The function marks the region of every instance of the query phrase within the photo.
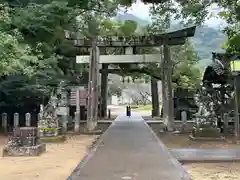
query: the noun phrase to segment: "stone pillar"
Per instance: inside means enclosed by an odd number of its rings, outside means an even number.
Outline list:
[[[57,111],[57,115],[60,116],[60,120],[62,128],[61,126],[61,133],[67,133],[67,125],[69,117],[69,107],[58,107]]]
[[[166,80],[165,78],[165,83],[166,83],[164,87],[165,87],[166,92],[165,92],[167,96],[167,104],[164,105],[167,106],[167,117],[166,122],[167,130],[172,132],[175,127],[174,120],[174,114],[173,97],[172,80],[172,65],[170,53],[170,48],[166,41],[163,48],[164,60],[164,67],[165,75],[164,73]]]
[[[46,123],[45,122],[47,121],[42,121],[43,116],[43,112],[41,110],[39,114],[38,112],[38,126],[37,124],[38,128],[38,133],[39,137],[43,137],[44,135],[44,130],[43,130],[40,128],[46,127]]]
[[[67,126],[69,115],[69,109],[68,94],[65,88],[61,87],[63,88],[59,88],[59,92],[58,92],[61,96],[60,101],[59,99],[59,104],[57,108],[57,115],[60,116],[61,126],[61,133],[64,133],[64,135],[67,131]]]
[[[166,129],[167,129],[168,121],[168,100],[167,89],[166,80],[167,82],[166,77],[166,68],[167,68],[166,64],[166,60],[167,59],[163,58],[161,63],[161,76],[162,92],[162,108],[161,112],[164,124]],[[161,51],[162,51],[162,47],[161,46]],[[163,52],[161,52],[162,55]]]
[[[14,128],[19,127],[19,113],[14,113]]]
[[[76,112],[74,113],[75,115],[75,120],[74,127],[74,131],[75,133],[79,133],[80,131],[80,113]]]
[[[187,112],[185,111],[181,111],[181,119],[182,123],[180,129],[180,133],[186,133],[187,127]]]
[[[80,92],[78,88],[76,91],[76,109],[75,116],[74,131],[75,133],[79,133],[80,131]]]
[[[31,114],[30,113],[26,113],[25,116],[25,125],[26,127],[30,127],[31,125]]]
[[[4,133],[7,133],[8,132],[7,127],[7,121],[8,117],[7,119],[7,113],[2,113],[1,116],[2,123],[2,127],[4,131]]]
[[[41,111],[40,113],[38,113],[37,119],[38,121],[41,120],[42,115]]]
[[[181,119],[183,124],[186,124],[187,122],[187,112],[185,111],[181,111]]]
[[[65,114],[61,116],[62,126],[62,132],[63,134],[67,133],[67,126],[68,118],[69,116]]]
[[[98,116],[97,118],[98,110],[98,80],[99,66],[98,68],[99,62],[99,56],[100,58],[99,48],[98,48],[95,40],[93,40],[92,43],[92,48],[90,56],[91,56],[90,61],[90,68],[89,73],[91,73],[91,75],[89,75],[89,82],[88,91],[89,89],[88,98],[88,105],[87,112],[88,110],[87,127],[87,131],[91,132],[95,130],[97,126],[97,122]]]
[[[101,113],[101,118],[105,118],[107,115],[107,100],[108,96],[107,98],[108,92],[107,94],[108,86],[108,73],[106,71],[108,68],[108,64],[102,64],[102,68],[101,81],[101,111],[100,115]]]
[[[100,51],[99,47],[96,47],[96,52],[95,56],[97,57],[95,57],[96,63],[95,72],[96,76],[95,83],[95,97],[94,95],[95,103],[94,119],[95,124],[94,129],[95,131],[97,127],[97,124],[99,116],[97,115],[99,115],[98,111],[99,113],[99,108],[100,104],[99,100],[100,94],[99,95],[100,91],[100,87],[101,88],[99,84],[100,79],[100,75],[99,71],[100,67],[99,61],[100,57]]]
[[[227,137],[228,135],[228,121],[229,117],[227,113],[224,113],[223,120],[224,118],[224,123],[223,128],[224,136]]]

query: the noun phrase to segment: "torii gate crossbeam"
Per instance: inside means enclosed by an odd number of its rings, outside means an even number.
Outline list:
[[[146,63],[155,62],[159,62],[159,54],[145,54],[139,55],[139,54],[137,55],[100,55],[99,62],[100,64],[107,63],[105,64],[116,63]],[[90,56],[76,56],[76,63],[80,64],[85,63],[89,63],[90,61]]]

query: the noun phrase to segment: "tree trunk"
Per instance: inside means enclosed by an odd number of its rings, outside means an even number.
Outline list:
[[[156,79],[152,77],[151,78],[151,87],[152,103],[152,116],[159,116],[159,101],[158,90],[158,86],[157,79]]]

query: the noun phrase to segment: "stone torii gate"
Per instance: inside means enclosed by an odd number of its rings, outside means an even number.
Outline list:
[[[163,91],[163,112],[166,119],[165,124],[166,122],[167,127],[172,127],[174,117],[173,116],[173,99],[172,90],[171,75],[170,71],[171,65],[170,49],[169,46],[178,45],[183,45],[188,37],[193,37],[195,33],[196,26],[187,28],[176,31],[154,35],[144,36],[118,37],[120,36],[97,37],[93,40],[82,38],[76,36],[77,33],[65,31],[65,37],[70,40],[74,40],[74,46],[79,47],[91,48],[90,56],[76,56],[76,63],[90,63],[89,66],[89,94],[88,107],[87,109],[88,113],[87,124],[90,124],[87,129],[91,131],[95,129],[97,124],[96,107],[98,103],[96,102],[98,95],[98,80],[94,77],[98,77],[99,69],[99,64],[102,64],[102,68],[106,71],[102,71],[101,82],[101,95],[103,99],[102,104],[103,113],[107,111],[107,90],[108,64],[115,63],[139,63],[156,62],[160,62],[160,54],[147,54],[137,55],[135,52],[136,47],[159,47],[163,46],[163,53],[164,57],[161,63],[162,71],[162,84],[165,83],[167,88],[167,92]],[[100,55],[100,51],[99,48],[109,48],[107,47],[116,48],[121,47],[125,49],[125,55]]]
[[[111,64],[122,64],[120,63],[129,64],[147,63],[154,62],[159,62],[159,54],[144,54],[140,55],[134,54],[133,53],[134,48],[130,47],[126,47],[125,50],[125,55],[100,55],[99,62],[100,66],[100,70],[99,71],[101,74],[101,100],[101,106],[100,110],[101,110],[100,114],[103,118],[107,116],[107,92],[108,74],[112,72],[120,72],[120,69],[108,69],[108,65]],[[90,56],[77,56],[76,59],[76,63],[81,64],[89,63],[90,61]]]

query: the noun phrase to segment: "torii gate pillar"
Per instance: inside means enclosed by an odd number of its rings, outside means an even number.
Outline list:
[[[107,115],[107,106],[108,92],[107,94],[108,86],[108,73],[107,71],[103,71],[101,74],[101,103],[100,114],[101,118],[105,118]],[[108,69],[109,64],[104,63],[103,65],[102,63],[102,69],[104,70]]]

